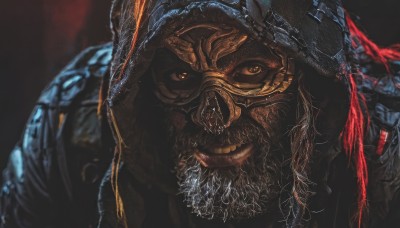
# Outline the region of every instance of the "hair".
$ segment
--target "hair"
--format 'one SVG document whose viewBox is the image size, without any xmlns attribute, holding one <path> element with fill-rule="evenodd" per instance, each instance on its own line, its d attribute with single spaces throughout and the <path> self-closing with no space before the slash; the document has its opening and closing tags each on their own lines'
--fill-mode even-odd
<svg viewBox="0 0 400 228">
<path fill-rule="evenodd" d="M 128 227 L 127 219 L 124 207 L 124 203 L 119 190 L 119 185 L 118 178 L 121 164 L 123 147 L 127 147 L 126 146 L 120 132 L 116 119 L 112 110 L 109 110 L 110 114 L 111 121 L 117 138 L 117 147 L 115 151 L 113 160 L 112 164 L 111 183 L 113 191 L 115 196 L 116 206 L 117 219 L 125 228 Z M 126 70 L 129 63 L 130 59 L 134 53 L 139 34 L 139 31 L 143 21 L 143 16 L 145 13 L 148 2 L 147 0 L 135 0 L 133 8 L 133 12 L 134 26 L 135 26 L 130 44 L 129 51 L 125 59 L 119 67 L 118 75 L 116 79 L 121 79 Z M 103 103 L 102 99 L 99 104 Z M 100 97 L 103 99 L 104 95 Z"/>
<path fill-rule="evenodd" d="M 129 61 L 135 50 L 136 45 L 141 25 L 143 21 L 143 16 L 145 12 L 147 4 L 147 0 L 135 0 L 133 12 L 134 22 L 135 20 L 134 26 L 135 26 L 133 34 L 130 45 L 130 48 L 126 58 L 121 67 L 118 77 L 119 80 L 125 72 L 127 67 L 129 63 Z"/>
<path fill-rule="evenodd" d="M 356 25 L 347 13 L 346 18 L 350 33 L 352 37 L 357 39 L 357 41 L 364 49 L 366 55 L 367 55 L 375 62 L 383 65 L 388 73 L 392 72 L 391 71 L 389 61 L 396 61 L 400 60 L 400 44 L 395 44 L 389 47 L 380 47 L 366 36 Z M 352 42 L 353 47 L 357 47 L 357 42 L 353 39 L 353 44 Z"/>
<path fill-rule="evenodd" d="M 297 100 L 296 124 L 292 129 L 290 133 L 291 139 L 291 168 L 293 176 L 292 196 L 298 205 L 298 210 L 293 215 L 294 217 L 291 225 L 298 225 L 302 222 L 303 215 L 307 208 L 308 200 L 310 193 L 309 187 L 311 183 L 309 178 L 310 170 L 310 162 L 314 149 L 314 141 L 316 129 L 315 129 L 312 103 L 311 96 L 304 83 L 304 75 L 299 73 L 298 91 Z"/>
<path fill-rule="evenodd" d="M 342 142 L 343 148 L 348 157 L 352 161 L 356 171 L 358 190 L 358 208 L 356 214 L 358 226 L 361 227 L 363 217 L 363 213 L 367 206 L 367 194 L 368 174 L 367 165 L 364 152 L 364 137 L 366 129 L 366 122 L 368 122 L 369 118 L 367 114 L 364 116 L 363 112 L 361 107 L 360 100 L 364 101 L 364 97 L 358 94 L 356 85 L 353 74 L 349 74 L 348 77 L 350 85 L 350 106 L 347 120 L 343 131 L 342 132 Z"/>
<path fill-rule="evenodd" d="M 310 162 L 314 149 L 314 143 L 315 131 L 312 106 L 311 97 L 304 85 L 305 84 L 299 83 L 298 94 L 297 125 L 290 131 L 291 139 L 291 148 L 292 152 L 291 167 L 293 175 L 293 181 L 292 194 L 295 202 L 299 205 L 300 209 L 293 221 L 293 225 L 299 225 L 296 223 L 300 222 L 307 207 L 307 203 L 310 193 L 309 186 L 311 183 L 309 178 L 310 170 Z M 360 97 L 357 91 L 355 80 L 353 74 L 348 74 L 347 78 L 349 82 L 350 92 L 350 108 L 344 129 L 341 134 L 344 151 L 354 164 L 356 171 L 358 187 L 358 208 L 357 212 L 358 222 L 358 226 L 361 227 L 363 212 L 367 206 L 367 189 L 368 179 L 367 166 L 364 154 L 363 142 L 365 133 L 365 124 L 368 119 L 363 113 L 360 102 Z M 360 31 L 350 17 L 346 13 L 346 19 L 351 35 L 357 38 L 360 43 L 364 48 L 367 55 L 374 61 L 383 65 L 389 73 L 390 71 L 389 62 L 393 60 L 400 60 L 400 43 L 387 48 L 381 48 L 369 39 L 364 33 Z M 112 110 L 109 110 L 111 120 L 117 139 L 117 145 L 113 161 L 112 168 L 111 183 L 115 194 L 117 217 L 124 227 L 127 227 L 127 220 L 121 195 L 118 186 L 118 174 L 121 163 L 122 151 L 125 146 Z M 143 22 L 143 18 L 148 4 L 148 0 L 135 0 L 133 8 L 134 27 L 128 54 L 118 68 L 118 75 L 115 79 L 120 79 L 125 72 L 129 64 L 130 59 L 134 53 L 139 35 L 139 29 Z M 100 97 L 99 105 L 103 105 L 103 100 L 105 96 L 104 90 Z M 353 42 L 354 46 L 358 45 Z"/>
<path fill-rule="evenodd" d="M 357 73 L 363 75 L 356 67 L 356 75 L 351 73 L 347 75 L 349 81 L 350 91 L 350 108 L 346 124 L 342 134 L 342 138 L 343 148 L 349 158 L 354 164 L 356 171 L 358 190 L 358 199 L 357 220 L 359 228 L 362 225 L 363 213 L 367 208 L 367 196 L 368 174 L 367 165 L 364 153 L 364 147 L 363 143 L 364 137 L 369 120 L 369 116 L 367 114 L 363 114 L 362 106 L 366 107 L 364 97 L 360 94 L 358 94 L 355 79 Z M 357 49 L 358 45 L 362 46 L 367 56 L 376 63 L 383 65 L 390 77 L 392 72 L 391 73 L 390 61 L 400 61 L 400 44 L 396 44 L 385 48 L 380 47 L 370 39 L 357 26 L 347 13 L 346 15 L 346 21 L 348 25 L 352 43 L 352 47 Z"/>
</svg>

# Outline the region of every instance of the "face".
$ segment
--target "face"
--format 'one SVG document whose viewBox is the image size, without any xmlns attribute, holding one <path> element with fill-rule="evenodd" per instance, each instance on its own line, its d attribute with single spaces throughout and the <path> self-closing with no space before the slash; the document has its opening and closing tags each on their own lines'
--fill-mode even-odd
<svg viewBox="0 0 400 228">
<path fill-rule="evenodd" d="M 156 95 L 162 103 L 165 109 L 176 169 L 180 191 L 183 195 L 187 204 L 195 214 L 208 219 L 232 219 L 247 218 L 262 214 L 275 207 L 282 187 L 283 161 L 288 158 L 285 146 L 289 143 L 286 136 L 293 119 L 294 107 L 293 76 L 294 68 L 292 60 L 287 56 L 263 45 L 233 27 L 209 24 L 201 24 L 182 28 L 165 40 L 165 48 L 158 50 L 152 66 L 152 71 Z"/>
</svg>

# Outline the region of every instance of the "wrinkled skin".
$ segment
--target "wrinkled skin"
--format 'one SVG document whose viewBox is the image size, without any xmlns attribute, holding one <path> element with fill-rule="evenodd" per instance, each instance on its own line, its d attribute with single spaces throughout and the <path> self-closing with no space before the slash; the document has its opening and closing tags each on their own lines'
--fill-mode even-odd
<svg viewBox="0 0 400 228">
<path fill-rule="evenodd" d="M 295 95 L 291 79 L 292 75 L 286 74 L 279 75 L 279 72 L 288 72 L 280 55 L 233 29 L 233 36 L 225 35 L 220 42 L 210 43 L 218 32 L 223 34 L 225 27 L 213 34 L 215 28 L 200 28 L 178 37 L 167 40 L 166 49 L 159 50 L 153 63 L 152 70 L 157 95 L 165 108 L 170 141 L 173 146 L 173 158 L 176 164 L 176 171 L 180 192 L 193 213 L 203 218 L 228 220 L 254 217 L 278 209 L 284 187 L 288 187 L 287 165 L 284 161 L 289 158 L 289 144 L 288 133 L 293 125 L 295 109 Z M 223 43 L 233 41 L 231 45 Z M 244 154 L 237 157 L 232 154 Z M 246 103 L 240 102 L 246 99 Z"/>
</svg>

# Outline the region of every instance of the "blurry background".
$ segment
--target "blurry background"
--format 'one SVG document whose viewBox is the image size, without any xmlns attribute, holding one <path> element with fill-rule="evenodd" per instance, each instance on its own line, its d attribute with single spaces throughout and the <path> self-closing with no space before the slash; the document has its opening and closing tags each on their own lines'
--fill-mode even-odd
<svg viewBox="0 0 400 228">
<path fill-rule="evenodd" d="M 77 54 L 86 47 L 110 41 L 111 35 L 108 29 L 108 17 L 111 0 L 9 0 L 0 2 L 0 171 L 4 166 L 8 155 L 19 138 L 32 109 L 41 91 L 61 69 Z"/>
<path fill-rule="evenodd" d="M 108 14 L 111 0 L 9 0 L 0 2 L 0 170 L 4 167 L 9 153 L 14 145 L 18 141 L 26 121 L 40 92 L 72 57 L 88 46 L 107 42 L 112 38 L 108 28 Z M 358 22 L 366 33 L 381 46 L 386 46 L 400 41 L 400 0 L 345 0 L 346 7 L 353 16 L 359 15 Z M 353 17 L 356 21 L 358 17 Z"/>
</svg>

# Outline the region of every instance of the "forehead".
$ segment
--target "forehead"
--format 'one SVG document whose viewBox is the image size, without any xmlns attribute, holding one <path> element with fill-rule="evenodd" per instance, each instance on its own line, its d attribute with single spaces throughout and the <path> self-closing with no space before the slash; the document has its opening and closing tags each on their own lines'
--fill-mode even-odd
<svg viewBox="0 0 400 228">
<path fill-rule="evenodd" d="M 205 71 L 214 70 L 221 66 L 247 58 L 270 58 L 279 61 L 279 56 L 273 51 L 261 43 L 253 39 L 247 34 L 234 27 L 224 25 L 206 24 L 198 24 L 196 25 L 188 26 L 180 29 L 164 40 L 164 47 L 177 56 L 182 61 L 188 64 L 196 71 Z"/>
</svg>

